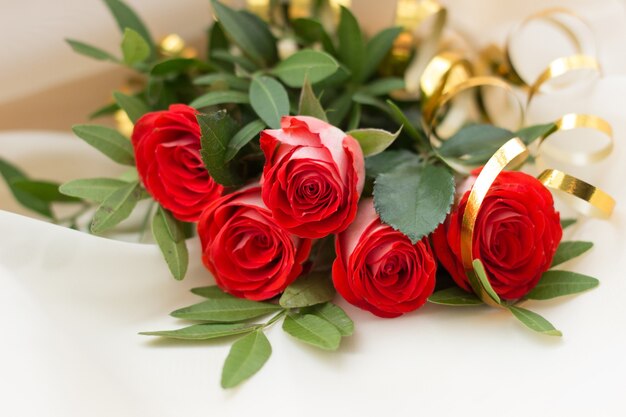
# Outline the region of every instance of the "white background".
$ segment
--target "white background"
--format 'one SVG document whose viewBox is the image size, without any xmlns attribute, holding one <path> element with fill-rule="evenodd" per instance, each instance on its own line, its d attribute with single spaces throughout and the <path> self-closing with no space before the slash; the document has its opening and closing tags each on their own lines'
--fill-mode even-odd
<svg viewBox="0 0 626 417">
<path fill-rule="evenodd" d="M 226 342 L 187 343 L 153 340 L 136 335 L 137 331 L 179 327 L 181 323 L 166 316 L 169 311 L 198 300 L 185 290 L 212 282 L 199 263 L 197 243 L 192 244 L 190 276 L 181 284 L 171 279 L 156 247 L 101 239 L 0 210 L 0 384 L 2 416 L 238 416 L 250 414 L 316 416 L 321 414 L 396 415 L 577 415 L 624 416 L 626 411 L 623 399 L 626 370 L 626 279 L 623 266 L 626 253 L 625 171 L 626 151 L 626 80 L 623 49 L 626 18 L 620 1 L 560 1 L 588 17 L 601 44 L 600 59 L 606 74 L 603 79 L 569 92 L 539 99 L 531 112 L 531 121 L 551 120 L 568 111 L 589 111 L 610 120 L 615 130 L 616 148 L 612 157 L 590 168 L 569 170 L 598 184 L 619 200 L 612 221 L 585 220 L 568 232 L 568 238 L 591 240 L 596 244 L 589 254 L 564 266 L 600 278 L 600 287 L 586 294 L 556 301 L 528 303 L 528 307 L 544 315 L 565 333 L 562 339 L 540 336 L 525 329 L 507 313 L 486 308 L 457 309 L 428 305 L 415 314 L 387 321 L 341 303 L 356 323 L 355 335 L 345 340 L 337 353 L 321 352 L 292 339 L 277 327 L 268 332 L 274 353 L 262 371 L 242 386 L 229 392 L 219 389 L 220 369 L 229 349 Z M 67 35 L 112 48 L 119 41 L 108 39 L 115 28 L 98 1 L 2 1 L 0 32 L 11 49 L 1 48 L 1 90 L 6 100 L 53 84 L 62 78 L 83 76 L 96 68 L 69 57 L 59 40 Z M 68 135 L 39 132 L 0 132 L 0 156 L 15 161 L 34 176 L 61 179 L 105 174 L 111 167 L 95 152 Z M 545 2 L 489 1 L 449 1 L 453 24 L 479 41 L 502 40 L 507 29 L 518 19 L 549 4 Z M 164 2 L 145 0 L 132 2 L 156 31 L 198 34 L 209 16 L 205 1 Z M 0 190 L 0 209 L 15 210 L 3 186 Z M 45 60 L 20 45 L 46 52 Z"/>
</svg>

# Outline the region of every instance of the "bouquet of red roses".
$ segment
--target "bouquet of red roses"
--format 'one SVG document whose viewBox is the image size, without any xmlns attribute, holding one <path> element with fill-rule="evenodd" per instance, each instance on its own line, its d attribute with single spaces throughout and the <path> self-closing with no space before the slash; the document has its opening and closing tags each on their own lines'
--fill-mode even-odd
<svg viewBox="0 0 626 417">
<path fill-rule="evenodd" d="M 121 178 L 79 179 L 59 186 L 30 180 L 5 161 L 1 167 L 17 198 L 29 207 L 51 217 L 50 202 L 81 203 L 81 213 L 91 209 L 90 232 L 102 235 L 126 219 L 141 200 L 148 200 L 146 220 L 174 278 L 184 279 L 188 262 L 187 239 L 198 234 L 208 284 L 213 276 L 216 285 L 191 290 L 205 300 L 173 312 L 172 316 L 194 322 L 182 329 L 142 333 L 178 339 L 203 340 L 238 335 L 224 364 L 222 387 L 233 387 L 260 370 L 272 351 L 263 330 L 281 319 L 284 331 L 301 341 L 330 351 L 339 348 L 341 338 L 353 334 L 353 322 L 333 301 L 336 292 L 349 303 L 386 319 L 415 311 L 427 302 L 455 306 L 491 305 L 510 312 L 530 329 L 552 336 L 562 334 L 539 315 L 519 306 L 521 301 L 546 299 L 594 288 L 597 279 L 552 268 L 592 248 L 591 242 L 562 241 L 562 229 L 574 221 L 560 218 L 548 187 L 561 189 L 609 215 L 613 201 L 596 188 L 557 170 L 545 170 L 538 178 L 516 170 L 528 157 L 531 144 L 538 146 L 553 132 L 565 129 L 564 121 L 512 130 L 465 120 L 453 135 L 443 136 L 439 130 L 453 111 L 452 96 L 486 86 L 511 88 L 499 78 L 469 74 L 460 81 L 451 75 L 460 62 L 443 53 L 429 57 L 432 64 L 448 58 L 448 68 L 433 77 L 433 66 L 422 67 L 417 92 L 409 76 L 423 57 L 413 50 L 405 53 L 407 29 L 393 26 L 366 40 L 354 15 L 345 7 L 335 14 L 329 2 L 312 2 L 311 17 L 290 18 L 279 5 L 270 9 L 266 21 L 247 11 L 236 11 L 217 1 L 212 2 L 217 21 L 210 27 L 207 57 L 201 60 L 182 47 L 172 51 L 154 43 L 148 30 L 131 9 L 119 0 L 106 0 L 122 31 L 121 58 L 79 41 L 68 41 L 75 51 L 97 59 L 116 62 L 136 70 L 143 82 L 132 94 L 114 93 L 115 103 L 98 111 L 96 116 L 117 112 L 134 123 L 130 140 L 116 129 L 94 125 L 73 126 L 76 135 L 115 161 L 134 168 Z"/>
</svg>

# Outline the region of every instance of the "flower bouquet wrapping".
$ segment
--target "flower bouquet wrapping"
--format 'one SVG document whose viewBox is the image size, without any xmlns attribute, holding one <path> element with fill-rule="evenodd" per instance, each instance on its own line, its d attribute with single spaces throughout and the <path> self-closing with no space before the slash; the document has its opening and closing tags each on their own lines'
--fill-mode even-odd
<svg viewBox="0 0 626 417">
<path fill-rule="evenodd" d="M 349 9 L 328 1 L 270 2 L 260 9 L 236 10 L 215 0 L 211 2 L 216 20 L 208 31 L 207 50 L 203 57 L 172 34 L 157 44 L 138 16 L 120 0 L 105 0 L 122 31 L 121 57 L 76 40 L 67 40 L 76 53 L 130 67 L 136 73 L 131 89 L 114 93 L 115 102 L 93 113 L 94 117 L 116 114 L 118 128 L 90 124 L 72 127 L 76 135 L 114 161 L 131 168 L 122 177 L 81 179 L 62 184 L 30 179 L 18 168 L 0 159 L 0 171 L 20 204 L 56 222 L 97 234 L 110 234 L 138 208 L 146 211 L 137 231 L 142 240 L 148 227 L 174 279 L 184 279 L 188 262 L 187 239 L 198 235 L 208 286 L 192 289 L 201 301 L 171 313 L 189 324 L 179 329 L 141 334 L 192 341 L 236 336 L 223 368 L 222 387 L 232 388 L 256 373 L 270 357 L 272 347 L 263 330 L 275 324 L 299 341 L 331 351 L 355 331 L 353 322 L 333 300 L 338 297 L 377 316 L 388 319 L 416 311 L 427 302 L 452 306 L 489 306 L 509 313 L 530 329 L 552 337 L 562 335 L 548 320 L 520 305 L 527 300 L 544 300 L 585 291 L 599 285 L 595 278 L 559 269 L 558 265 L 591 249 L 592 242 L 562 240 L 563 229 L 576 221 L 559 216 L 551 190 L 560 193 L 587 216 L 609 217 L 615 201 L 600 189 L 562 171 L 548 168 L 533 176 L 545 152 L 574 165 L 597 161 L 611 153 L 612 131 L 607 121 L 590 114 L 567 114 L 553 123 L 525 126 L 523 111 L 554 80 L 575 70 L 599 71 L 597 59 L 584 51 L 552 61 L 536 80 L 528 82 L 519 74 L 508 48 L 491 47 L 475 55 L 444 43 L 446 10 L 433 0 L 415 2 L 416 8 L 398 9 L 398 25 L 367 37 Z M 604 148 L 588 152 L 544 146 L 552 134 L 580 128 L 595 129 L 609 138 Z M 573 15 L 559 8 L 531 16 L 526 21 L 547 18 L 574 36 L 560 17 Z M 78 207 L 73 214 L 60 220 L 51 204 Z M 425 37 L 415 35 L 426 17 L 435 23 Z M 510 127 L 497 123 L 500 115 L 517 115 Z"/>
</svg>

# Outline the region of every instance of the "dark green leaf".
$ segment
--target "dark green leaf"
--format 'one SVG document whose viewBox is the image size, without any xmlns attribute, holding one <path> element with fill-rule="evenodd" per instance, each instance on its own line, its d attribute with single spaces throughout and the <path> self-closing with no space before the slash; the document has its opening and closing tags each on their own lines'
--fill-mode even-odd
<svg viewBox="0 0 626 417">
<path fill-rule="evenodd" d="M 471 158 L 471 163 L 476 164 L 481 164 L 485 162 L 505 143 L 510 139 L 514 137 L 514 133 L 496 126 L 484 124 L 466 126 L 461 129 L 454 135 L 442 143 L 441 147 L 438 149 L 438 153 L 445 158 L 458 158 L 467 157 Z"/>
<path fill-rule="evenodd" d="M 279 302 L 282 307 L 289 308 L 304 307 L 324 303 L 333 299 L 335 292 L 329 273 L 323 272 L 312 272 L 310 274 L 297 278 L 295 282 L 288 286 L 281 297 Z"/>
<path fill-rule="evenodd" d="M 456 286 L 435 292 L 429 297 L 428 301 L 432 303 L 451 306 L 471 306 L 480 305 L 484 303 L 475 295 L 467 292 Z"/>
<path fill-rule="evenodd" d="M 593 243 L 586 241 L 562 241 L 558 247 L 553 259 L 550 269 L 578 256 L 584 253 L 593 247 Z"/>
<path fill-rule="evenodd" d="M 206 340 L 236 335 L 249 332 L 258 328 L 255 326 L 247 326 L 244 324 L 233 324 L 210 323 L 206 324 L 197 324 L 175 330 L 157 331 L 141 332 L 140 335 L 157 336 L 174 339 L 187 340 Z"/>
<path fill-rule="evenodd" d="M 342 6 L 341 9 L 340 22 L 338 28 L 339 48 L 338 48 L 340 59 L 348 68 L 351 72 L 354 80 L 361 80 L 364 69 L 366 52 L 362 34 L 358 22 L 352 13 L 347 8 Z"/>
<path fill-rule="evenodd" d="M 228 39 L 221 26 L 218 22 L 214 22 L 211 26 L 208 33 L 207 46 L 207 56 L 211 56 L 212 53 L 218 50 L 223 50 L 228 51 L 230 46 Z"/>
<path fill-rule="evenodd" d="M 191 306 L 177 310 L 170 314 L 174 317 L 184 319 L 217 322 L 238 322 L 258 317 L 281 310 L 280 306 L 274 304 L 263 302 L 259 302 L 232 297 L 225 298 L 213 298 Z"/>
<path fill-rule="evenodd" d="M 131 29 L 139 34 L 148 44 L 150 52 L 150 57 L 154 58 L 156 55 L 156 48 L 149 32 L 144 24 L 133 10 L 120 0 L 105 0 L 106 4 L 113 15 L 121 31 L 124 32 L 126 28 Z"/>
<path fill-rule="evenodd" d="M 190 106 L 196 108 L 202 108 L 222 104 L 249 104 L 249 98 L 247 93 L 239 91 L 212 91 L 197 98 L 190 103 Z"/>
<path fill-rule="evenodd" d="M 563 218 L 565 219 L 561 219 L 560 224 L 561 222 L 561 228 L 564 229 L 565 229 L 573 225 L 577 222 L 577 219 L 573 218 Z"/>
<path fill-rule="evenodd" d="M 132 122 L 136 123 L 139 118 L 150 111 L 150 108 L 142 100 L 137 97 L 124 94 L 120 92 L 114 92 L 113 95 L 119 107 L 125 111 Z"/>
<path fill-rule="evenodd" d="M 147 42 L 134 30 L 126 28 L 124 34 L 121 45 L 121 50 L 122 48 L 124 62 L 130 66 L 143 62 L 150 56 L 150 48 Z"/>
<path fill-rule="evenodd" d="M 94 215 L 91 227 L 91 231 L 96 234 L 101 233 L 115 226 L 125 219 L 129 216 L 139 200 L 143 197 L 143 190 L 138 182 L 133 182 L 119 188 L 106 198 L 99 207 Z"/>
<path fill-rule="evenodd" d="M 350 115 L 348 119 L 347 126 L 346 130 L 354 130 L 358 128 L 362 114 L 362 105 L 358 103 L 355 103 L 350 113 Z"/>
<path fill-rule="evenodd" d="M 225 162 L 231 161 L 241 149 L 253 139 L 258 136 L 261 131 L 266 127 L 265 123 L 260 120 L 254 120 L 242 128 L 233 136 L 228 145 L 224 158 Z"/>
<path fill-rule="evenodd" d="M 218 66 L 223 67 L 223 63 L 227 63 L 234 68 L 234 65 L 238 65 L 241 69 L 250 73 L 255 72 L 258 68 L 255 63 L 245 56 L 239 55 L 234 55 L 228 51 L 222 50 L 213 51 L 210 57 L 214 66 Z M 230 71 L 239 71 L 234 69 Z"/>
<path fill-rule="evenodd" d="M 59 192 L 59 184 L 54 182 L 34 180 L 30 180 L 25 178 L 19 178 L 11 181 L 11 188 L 14 188 L 30 195 L 42 201 L 49 203 L 55 202 L 72 203 L 80 201 L 79 199 L 65 195 Z"/>
<path fill-rule="evenodd" d="M 307 314 L 312 314 L 321 318 L 327 321 L 335 326 L 342 336 L 349 336 L 353 334 L 354 328 L 354 323 L 341 308 L 334 304 L 329 302 L 310 307 L 306 310 Z"/>
<path fill-rule="evenodd" d="M 210 65 L 204 62 L 194 58 L 188 58 L 174 57 L 176 58 L 171 58 L 158 63 L 153 66 L 150 72 L 151 76 L 163 77 L 183 73 L 195 68 L 205 70 L 211 69 Z"/>
<path fill-rule="evenodd" d="M 175 279 L 182 280 L 187 272 L 188 264 L 188 252 L 182 228 L 178 221 L 171 216 L 172 215 L 161 207 L 155 212 L 152 221 L 152 230 L 153 236 L 162 253 L 170 271 Z"/>
<path fill-rule="evenodd" d="M 279 82 L 272 78 L 267 76 L 254 76 L 251 86 L 249 94 L 252 107 L 258 116 L 269 126 L 273 129 L 279 129 L 282 116 L 289 115 L 289 111 L 290 105 L 288 95 L 286 90 Z"/>
<path fill-rule="evenodd" d="M 419 161 L 419 156 L 412 152 L 405 150 L 387 150 L 379 154 L 369 157 L 365 159 L 366 175 L 372 178 L 376 178 L 379 175 L 390 171 L 407 162 L 414 161 L 414 162 Z"/>
<path fill-rule="evenodd" d="M 544 300 L 567 295 L 583 292 L 598 286 L 599 282 L 596 278 L 568 271 L 551 270 L 544 273 L 541 278 L 538 284 L 527 294 L 525 298 L 537 300 Z"/>
<path fill-rule="evenodd" d="M 113 102 L 114 103 L 107 104 L 94 111 L 90 114 L 89 113 L 88 119 L 93 119 L 105 116 L 113 115 L 114 113 L 120 109 L 117 103 Z"/>
<path fill-rule="evenodd" d="M 537 125 L 529 126 L 520 130 L 515 133 L 515 136 L 521 139 L 524 143 L 528 145 L 533 142 L 540 137 L 546 136 L 551 133 L 558 127 L 553 123 L 547 123 L 549 124 Z"/>
<path fill-rule="evenodd" d="M 405 234 L 414 243 L 434 231 L 437 226 L 444 221 L 454 200 L 455 184 L 453 176 L 448 169 L 435 165 L 424 165 L 418 161 L 410 163 L 406 163 L 387 173 L 377 176 L 374 188 L 374 203 L 382 221 Z"/>
<path fill-rule="evenodd" d="M 388 28 L 376 34 L 368 43 L 366 49 L 366 54 L 367 58 L 365 62 L 365 66 L 362 79 L 366 80 L 374 74 L 382 61 L 388 53 L 393 45 L 394 42 L 397 37 L 403 30 L 401 27 L 391 27 L 393 28 Z"/>
<path fill-rule="evenodd" d="M 334 100 L 327 108 L 327 114 L 328 122 L 333 125 L 336 126 L 340 125 L 341 123 L 349 113 L 352 106 L 352 101 L 353 97 L 352 93 L 348 91 L 344 93 Z"/>
<path fill-rule="evenodd" d="M 478 279 L 478 283 L 480 287 L 484 289 L 487 294 L 492 300 L 498 304 L 502 304 L 500 298 L 491 285 L 486 274 L 485 268 L 480 259 L 474 259 L 472 263 L 475 275 Z M 474 277 L 469 276 L 470 280 Z"/>
<path fill-rule="evenodd" d="M 427 140 L 423 132 L 419 131 L 415 127 L 409 120 L 402 110 L 391 100 L 387 100 L 387 103 L 390 107 L 390 114 L 393 118 L 399 125 L 404 127 L 405 132 L 417 142 L 419 143 L 423 143 Z"/>
<path fill-rule="evenodd" d="M 326 53 L 309 49 L 305 49 L 294 54 L 279 63 L 273 70 L 273 74 L 277 76 L 286 84 L 291 87 L 302 87 L 306 77 L 312 85 L 328 77 L 337 71 L 339 65 L 335 59 Z"/>
<path fill-rule="evenodd" d="M 365 129 L 353 130 L 347 133 L 358 141 L 365 157 L 378 154 L 382 152 L 392 144 L 398 137 L 402 129 L 402 126 L 397 132 L 392 133 L 379 129 Z"/>
<path fill-rule="evenodd" d="M 201 155 L 204 163 L 212 178 L 217 182 L 226 186 L 231 186 L 239 183 L 239 176 L 231 170 L 225 158 L 231 138 L 234 136 L 237 128 L 235 123 L 225 110 L 221 110 L 212 114 L 200 114 L 196 116 L 201 129 Z"/>
<path fill-rule="evenodd" d="M 19 169 L 5 160 L 0 159 L 0 174 L 5 180 L 15 199 L 23 206 L 40 214 L 45 217 L 53 218 L 53 215 L 51 211 L 50 203 L 42 200 L 26 192 L 20 190 L 12 185 L 15 181 L 27 179 L 26 175 Z"/>
<path fill-rule="evenodd" d="M 378 79 L 367 85 L 362 88 L 363 92 L 372 96 L 379 96 L 386 95 L 393 91 L 398 90 L 404 89 L 405 84 L 403 78 L 390 77 L 388 78 L 384 78 Z"/>
<path fill-rule="evenodd" d="M 327 350 L 336 350 L 339 346 L 341 339 L 341 334 L 337 328 L 328 321 L 312 314 L 298 315 L 294 314 L 286 317 L 283 323 L 283 330 L 292 336 L 308 344 Z"/>
<path fill-rule="evenodd" d="M 250 85 L 250 80 L 236 76 L 236 75 L 225 73 L 211 73 L 194 79 L 194 84 L 199 85 L 211 85 L 215 83 L 223 83 L 229 88 L 243 91 L 248 92 Z"/>
<path fill-rule="evenodd" d="M 562 336 L 562 333 L 543 317 L 531 311 L 520 307 L 512 306 L 508 306 L 508 308 L 513 314 L 517 318 L 527 327 L 535 331 L 546 335 L 555 336 Z"/>
<path fill-rule="evenodd" d="M 114 161 L 126 165 L 134 165 L 133 147 L 130 141 L 115 129 L 102 126 L 92 125 L 75 125 L 71 128 L 75 134 L 86 142 L 106 155 Z"/>
<path fill-rule="evenodd" d="M 70 39 L 66 39 L 66 41 L 72 48 L 76 53 L 93 58 L 98 60 L 109 61 L 117 63 L 119 62 L 119 59 L 109 53 L 98 48 L 79 41 L 74 40 Z"/>
<path fill-rule="evenodd" d="M 206 298 L 212 299 L 221 298 L 234 298 L 233 296 L 225 292 L 216 285 L 212 285 L 214 286 L 200 287 L 191 289 L 191 292 L 196 295 Z"/>
<path fill-rule="evenodd" d="M 336 51 L 330 37 L 320 22 L 316 20 L 308 18 L 301 18 L 297 19 L 294 19 L 291 23 L 296 35 L 309 46 L 320 41 L 325 51 L 334 56 L 336 56 Z"/>
<path fill-rule="evenodd" d="M 328 122 L 325 112 L 321 104 L 315 94 L 308 80 L 305 80 L 301 93 L 300 97 L 298 113 L 299 115 L 315 117 L 326 122 Z"/>
<path fill-rule="evenodd" d="M 96 202 L 101 203 L 107 199 L 112 193 L 121 187 L 128 185 L 128 182 L 116 179 L 106 178 L 95 178 L 91 179 L 80 179 L 71 181 L 64 184 L 59 187 L 60 192 L 66 195 Z"/>
<path fill-rule="evenodd" d="M 224 365 L 222 373 L 221 386 L 224 388 L 232 388 L 238 385 L 259 371 L 270 357 L 272 350 L 269 341 L 260 329 L 242 338 L 233 344 Z"/>
</svg>

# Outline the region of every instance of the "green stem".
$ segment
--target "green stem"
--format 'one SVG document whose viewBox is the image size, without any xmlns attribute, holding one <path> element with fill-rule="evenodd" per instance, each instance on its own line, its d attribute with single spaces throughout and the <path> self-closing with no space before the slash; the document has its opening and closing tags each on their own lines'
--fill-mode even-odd
<svg viewBox="0 0 626 417">
<path fill-rule="evenodd" d="M 141 243 L 144 239 L 148 223 L 153 211 L 156 202 L 153 200 L 150 204 L 142 222 L 140 229 L 139 243 L 140 241 Z"/>
<path fill-rule="evenodd" d="M 82 208 L 78 210 L 78 211 L 71 215 L 63 218 L 58 219 L 54 218 L 53 222 L 60 225 L 66 223 L 75 223 L 76 220 L 81 216 L 91 209 L 93 207 L 89 204 L 83 203 Z"/>
<path fill-rule="evenodd" d="M 286 314 L 289 310 L 287 309 L 283 309 L 269 320 L 268 322 L 262 325 L 262 328 L 266 328 L 272 325 Z"/>
</svg>

